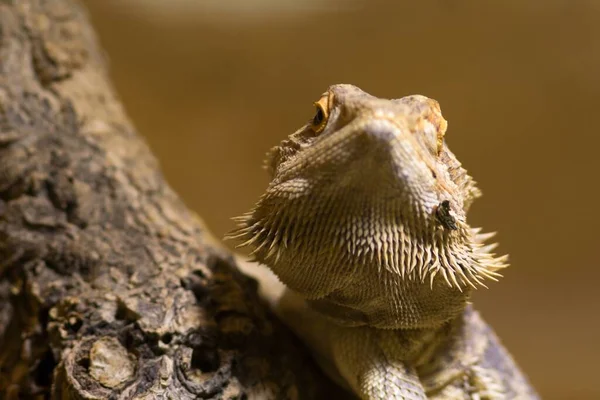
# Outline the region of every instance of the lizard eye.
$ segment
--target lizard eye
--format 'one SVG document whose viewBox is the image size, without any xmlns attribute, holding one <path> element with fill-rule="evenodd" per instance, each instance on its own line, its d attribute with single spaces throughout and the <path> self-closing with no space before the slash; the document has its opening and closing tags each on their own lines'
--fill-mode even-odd
<svg viewBox="0 0 600 400">
<path fill-rule="evenodd" d="M 319 133 L 323 131 L 327 123 L 328 117 L 328 96 L 323 96 L 320 100 L 314 103 L 316 109 L 316 113 L 311 122 L 311 127 L 315 133 Z"/>
</svg>

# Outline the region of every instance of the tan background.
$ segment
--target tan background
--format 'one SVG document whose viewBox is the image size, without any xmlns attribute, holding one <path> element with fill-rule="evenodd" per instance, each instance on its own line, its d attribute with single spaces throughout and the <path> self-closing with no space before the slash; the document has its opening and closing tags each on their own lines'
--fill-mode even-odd
<svg viewBox="0 0 600 400">
<path fill-rule="evenodd" d="M 247 210 L 266 185 L 266 175 L 260 167 L 265 151 L 312 116 L 312 102 L 332 83 L 353 83 L 380 97 L 396 97 L 418 93 L 438 99 L 449 125 L 447 139 L 452 149 L 479 182 L 485 196 L 474 205 L 469 221 L 500 233 L 501 251 L 510 253 L 512 265 L 501 282 L 477 293 L 475 301 L 545 399 L 600 399 L 600 249 L 599 130 L 600 82 L 600 2 L 568 0 L 426 1 L 224 0 L 87 0 L 91 15 L 110 60 L 114 83 L 139 131 L 147 137 L 172 185 L 219 236 L 234 226 L 228 219 Z"/>
</svg>

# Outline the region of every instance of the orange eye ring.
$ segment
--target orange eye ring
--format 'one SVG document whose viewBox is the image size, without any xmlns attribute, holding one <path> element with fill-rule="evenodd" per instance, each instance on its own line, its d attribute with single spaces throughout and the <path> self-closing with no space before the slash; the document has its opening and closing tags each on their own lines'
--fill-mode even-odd
<svg viewBox="0 0 600 400">
<path fill-rule="evenodd" d="M 319 133 L 323 131 L 327 123 L 329 116 L 329 111 L 328 107 L 329 97 L 328 95 L 323 95 L 320 100 L 314 103 L 314 105 L 316 108 L 316 113 L 311 122 L 311 127 L 315 133 Z"/>
</svg>

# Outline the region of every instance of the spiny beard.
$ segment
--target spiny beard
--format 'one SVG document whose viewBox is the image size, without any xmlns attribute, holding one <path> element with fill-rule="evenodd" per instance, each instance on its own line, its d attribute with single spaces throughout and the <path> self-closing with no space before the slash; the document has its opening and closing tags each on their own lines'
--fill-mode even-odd
<svg viewBox="0 0 600 400">
<path fill-rule="evenodd" d="M 312 196 L 303 196 L 298 199 L 283 200 L 279 196 L 273 197 L 267 192 L 252 211 L 238 218 L 239 228 L 227 236 L 245 241 L 238 247 L 253 246 L 252 256 L 258 261 L 269 266 L 281 277 L 291 273 L 282 269 L 290 268 L 309 277 L 301 266 L 308 268 L 315 263 L 315 257 L 320 256 L 320 276 L 332 273 L 343 265 L 371 265 L 394 274 L 404 279 L 425 282 L 433 289 L 435 279 L 440 278 L 450 287 L 462 290 L 467 287 L 485 286 L 484 279 L 496 280 L 500 275 L 497 271 L 507 266 L 507 256 L 497 257 L 491 252 L 497 244 L 484 245 L 494 234 L 481 234 L 479 229 L 473 229 L 463 222 L 457 221 L 458 229 L 453 231 L 446 230 L 437 223 L 432 216 L 420 213 L 409 207 L 402 208 L 395 201 L 379 202 L 375 205 L 349 202 L 345 204 L 340 201 L 346 197 L 317 199 Z"/>
</svg>

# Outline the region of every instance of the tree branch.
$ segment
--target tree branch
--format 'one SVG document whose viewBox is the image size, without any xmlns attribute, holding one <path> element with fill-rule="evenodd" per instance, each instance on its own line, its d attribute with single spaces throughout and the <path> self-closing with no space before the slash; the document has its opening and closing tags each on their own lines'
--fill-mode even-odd
<svg viewBox="0 0 600 400">
<path fill-rule="evenodd" d="M 137 136 L 108 81 L 106 67 L 81 5 L 67 0 L 0 0 L 0 397 L 9 399 L 24 398 L 89 399 L 126 398 L 319 398 L 332 390 L 298 341 L 274 319 L 257 296 L 255 283 L 237 271 L 232 256 L 213 245 L 200 220 L 184 206 L 166 183 L 146 144 Z"/>
</svg>

